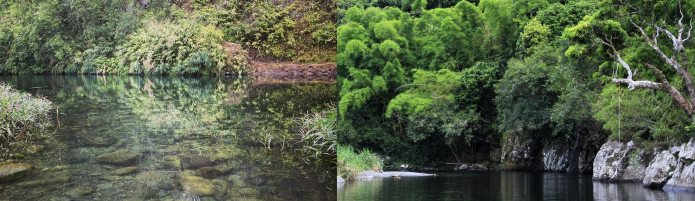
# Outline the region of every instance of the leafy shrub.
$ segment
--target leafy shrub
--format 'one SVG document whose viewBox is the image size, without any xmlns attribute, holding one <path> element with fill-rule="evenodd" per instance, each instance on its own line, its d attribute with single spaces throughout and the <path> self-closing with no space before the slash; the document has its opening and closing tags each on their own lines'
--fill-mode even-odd
<svg viewBox="0 0 695 201">
<path fill-rule="evenodd" d="M 181 75 L 220 73 L 224 71 L 227 64 L 226 59 L 226 55 L 221 44 L 223 40 L 223 35 L 221 31 L 212 25 L 204 26 L 194 21 L 184 19 L 176 23 L 165 21 L 150 21 L 146 26 L 130 36 L 130 40 L 118 48 L 117 56 L 121 59 L 118 65 L 118 72 L 122 73 L 137 74 L 141 73 L 150 74 L 162 74 Z"/>
<path fill-rule="evenodd" d="M 44 98 L 40 97 L 34 97 L 30 94 L 17 91 L 4 83 L 0 83 L 0 164 L 14 153 L 19 152 L 32 145 L 32 140 L 40 137 L 45 136 L 44 130 L 51 125 L 49 113 L 52 103 Z"/>
</svg>

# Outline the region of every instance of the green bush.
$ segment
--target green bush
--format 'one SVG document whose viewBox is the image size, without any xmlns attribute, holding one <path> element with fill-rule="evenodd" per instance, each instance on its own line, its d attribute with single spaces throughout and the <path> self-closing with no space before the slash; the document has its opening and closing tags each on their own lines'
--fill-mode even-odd
<svg viewBox="0 0 695 201">
<path fill-rule="evenodd" d="M 4 83 L 0 83 L 0 163 L 2 163 L 14 153 L 21 152 L 28 147 L 32 145 L 32 141 L 46 135 L 45 131 L 51 124 L 49 112 L 51 109 L 51 102 L 42 97 L 34 97 L 30 94 L 17 91 Z"/>
<path fill-rule="evenodd" d="M 223 35 L 221 31 L 215 27 L 211 25 L 204 26 L 194 21 L 184 19 L 176 23 L 165 21 L 150 21 L 146 26 L 130 36 L 130 40 L 118 48 L 116 56 L 121 59 L 115 72 L 119 73 L 136 74 L 159 74 L 182 75 L 221 73 L 227 68 L 226 58 L 227 56 L 222 47 Z"/>
</svg>

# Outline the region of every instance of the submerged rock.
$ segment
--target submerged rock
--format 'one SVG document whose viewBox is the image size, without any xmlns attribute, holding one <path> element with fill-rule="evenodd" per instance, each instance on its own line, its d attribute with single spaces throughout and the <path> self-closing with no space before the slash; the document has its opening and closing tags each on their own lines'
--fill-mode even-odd
<svg viewBox="0 0 695 201">
<path fill-rule="evenodd" d="M 115 175 L 125 175 L 130 174 L 138 170 L 138 167 L 124 167 L 126 168 L 122 168 L 111 171 L 110 174 Z"/>
<path fill-rule="evenodd" d="M 22 182 L 15 184 L 17 187 L 24 188 L 32 188 L 40 186 L 46 186 L 50 185 L 63 184 L 67 183 L 71 181 L 71 177 L 69 175 L 65 174 L 48 174 L 50 175 L 45 175 L 40 178 L 40 179 L 29 181 Z"/>
<path fill-rule="evenodd" d="M 123 149 L 110 153 L 104 154 L 98 157 L 97 158 L 97 162 L 102 163 L 104 163 L 116 165 L 130 165 L 134 164 L 137 160 L 139 156 L 139 154 L 130 151 L 125 149 Z"/>
<path fill-rule="evenodd" d="M 210 179 L 214 178 L 222 174 L 222 171 L 212 167 L 201 167 L 196 171 L 198 176 L 204 177 Z"/>
<path fill-rule="evenodd" d="M 201 177 L 184 175 L 180 182 L 182 188 L 184 192 L 195 195 L 200 196 L 213 196 L 216 191 L 215 186 L 212 182 Z"/>
<path fill-rule="evenodd" d="M 78 198 L 85 195 L 88 195 L 94 192 L 94 190 L 92 187 L 86 186 L 81 186 L 68 190 L 65 194 L 73 198 Z"/>
<path fill-rule="evenodd" d="M 105 136 L 87 137 L 81 141 L 87 146 L 102 147 L 103 147 L 111 145 L 117 142 L 118 141 L 115 137 L 108 135 Z"/>
<path fill-rule="evenodd" d="M 12 163 L 14 164 L 9 164 L 0 166 L 0 183 L 4 182 L 13 181 L 19 179 L 20 179 L 26 176 L 33 170 L 33 166 L 31 164 L 21 163 Z"/>
<path fill-rule="evenodd" d="M 189 156 L 184 156 L 180 157 L 180 164 L 181 168 L 186 169 L 195 169 L 207 166 L 212 166 L 212 161 L 208 158 L 203 156 L 197 155 L 187 155 Z"/>
<path fill-rule="evenodd" d="M 157 196 L 159 190 L 157 188 L 149 187 L 146 187 L 142 188 L 138 188 L 134 193 L 134 194 L 137 198 L 146 199 L 150 199 L 156 196 Z"/>
<path fill-rule="evenodd" d="M 644 187 L 655 188 L 662 188 L 671 177 L 672 172 L 677 160 L 669 151 L 662 151 L 652 160 L 650 164 L 646 169 L 646 173 L 644 178 L 642 182 Z"/>
<path fill-rule="evenodd" d="M 250 179 L 249 178 L 248 182 L 255 186 L 259 186 L 264 184 L 268 181 L 266 180 L 261 177 L 255 177 Z"/>
<path fill-rule="evenodd" d="M 245 195 L 259 195 L 260 193 L 257 189 L 251 188 L 240 188 L 239 191 L 240 194 Z"/>
</svg>

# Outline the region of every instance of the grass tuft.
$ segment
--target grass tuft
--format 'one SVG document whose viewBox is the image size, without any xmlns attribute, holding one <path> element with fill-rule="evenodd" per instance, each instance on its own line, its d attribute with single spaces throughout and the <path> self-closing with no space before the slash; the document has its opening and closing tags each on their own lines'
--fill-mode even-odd
<svg viewBox="0 0 695 201">
<path fill-rule="evenodd" d="M 338 151 L 337 174 L 342 177 L 348 180 L 355 180 L 360 172 L 369 170 L 373 171 L 382 172 L 382 163 L 378 156 L 374 153 L 367 149 L 365 149 L 358 153 L 350 146 L 338 145 Z"/>
</svg>

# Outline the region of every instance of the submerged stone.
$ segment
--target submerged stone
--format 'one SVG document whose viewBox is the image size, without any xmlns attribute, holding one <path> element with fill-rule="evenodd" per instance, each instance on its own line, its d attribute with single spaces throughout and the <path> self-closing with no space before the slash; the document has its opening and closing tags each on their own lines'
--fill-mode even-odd
<svg viewBox="0 0 695 201">
<path fill-rule="evenodd" d="M 180 157 L 180 162 L 181 168 L 186 169 L 195 169 L 207 166 L 211 166 L 212 165 L 212 161 L 208 158 L 203 156 L 197 155 L 187 155 L 189 156 L 184 156 Z"/>
<path fill-rule="evenodd" d="M 150 199 L 156 196 L 159 192 L 160 191 L 156 188 L 150 187 L 145 187 L 143 188 L 138 188 L 134 193 L 135 196 L 142 199 Z"/>
<path fill-rule="evenodd" d="M 122 168 L 111 171 L 110 174 L 115 175 L 125 175 L 130 174 L 138 170 L 138 167 L 124 167 L 126 168 Z"/>
<path fill-rule="evenodd" d="M 222 174 L 223 173 L 219 170 L 215 168 L 211 167 L 201 167 L 196 171 L 198 176 L 204 177 L 210 179 L 214 178 Z"/>
<path fill-rule="evenodd" d="M 134 164 L 137 160 L 140 154 L 132 152 L 128 150 L 123 149 L 110 153 L 104 154 L 96 158 L 99 163 L 104 163 L 116 165 L 130 165 Z"/>
<path fill-rule="evenodd" d="M 73 198 L 78 198 L 82 196 L 90 194 L 94 192 L 94 189 L 88 186 L 81 186 L 72 189 L 66 192 L 66 196 L 67 195 Z"/>
<path fill-rule="evenodd" d="M 242 177 L 238 175 L 232 175 L 228 177 L 227 180 L 233 183 L 233 185 L 235 188 L 246 187 L 247 185 L 247 183 L 241 179 Z"/>
<path fill-rule="evenodd" d="M 84 139 L 83 140 L 84 145 L 88 146 L 103 147 L 111 145 L 117 142 L 118 141 L 115 137 L 109 136 L 99 136 L 95 137 L 87 137 Z"/>
<path fill-rule="evenodd" d="M 193 176 L 187 176 L 187 175 L 182 177 L 181 182 L 180 182 L 184 192 L 195 195 L 200 196 L 210 196 L 214 195 L 216 191 L 215 186 L 212 182 L 201 177 Z"/>
<path fill-rule="evenodd" d="M 33 168 L 33 166 L 29 164 L 23 163 L 12 163 L 14 164 L 9 164 L 0 166 L 0 183 L 5 182 L 11 181 L 23 178 L 29 174 Z"/>
<path fill-rule="evenodd" d="M 62 174 L 58 175 L 46 175 L 40 179 L 36 180 L 28 181 L 15 184 L 17 187 L 24 188 L 32 188 L 40 186 L 44 186 L 67 183 L 71 181 L 71 177 L 69 175 L 65 174 Z"/>
<path fill-rule="evenodd" d="M 239 188 L 239 193 L 243 195 L 259 195 L 260 193 L 259 191 L 253 188 L 241 188 L 240 190 Z"/>
<path fill-rule="evenodd" d="M 255 177 L 250 179 L 247 181 L 253 185 L 258 186 L 265 184 L 267 180 L 266 180 L 261 177 Z"/>
</svg>

